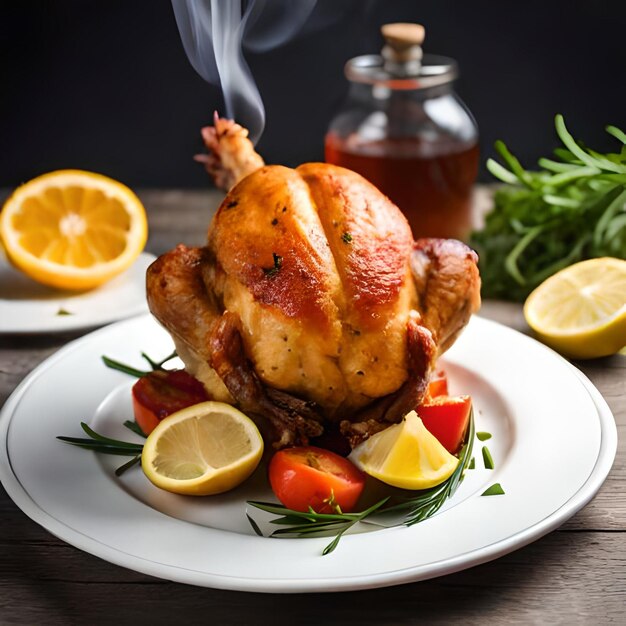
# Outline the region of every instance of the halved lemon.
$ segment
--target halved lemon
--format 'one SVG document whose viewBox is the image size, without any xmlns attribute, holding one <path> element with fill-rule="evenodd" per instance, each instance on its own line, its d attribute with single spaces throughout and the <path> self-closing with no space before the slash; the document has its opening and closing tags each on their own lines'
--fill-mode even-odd
<svg viewBox="0 0 626 626">
<path fill-rule="evenodd" d="M 6 202 L 0 214 L 0 235 L 8 257 L 14 265 L 36 281 L 62 289 L 83 290 L 98 286 L 128 268 L 143 250 L 147 237 L 147 222 L 144 208 L 138 197 L 126 186 L 110 178 L 95 173 L 78 170 L 59 170 L 38 177 L 18 187 Z"/>
<path fill-rule="evenodd" d="M 253 421 L 232 406 L 224 403 L 209 401 L 183 409 L 163 419 L 147 438 L 142 453 L 142 468 L 149 480 L 158 487 L 171 492 L 192 495 L 210 495 L 225 492 L 237 486 L 250 476 L 260 462 L 264 446 L 262 437 Z"/>
<path fill-rule="evenodd" d="M 524 306 L 524 314 L 527 322 L 542 341 L 564 355 L 574 358 L 594 358 L 616 353 L 626 345 L 626 260 L 609 257 L 603 257 L 580 262 L 562 270 L 546 280 L 529 295 Z"/>
<path fill-rule="evenodd" d="M 428 431 L 415 411 L 411 411 L 399 424 L 393 425 L 369 438 L 354 449 L 349 457 L 360 469 L 382 482 L 399 488 L 415 490 L 426 489 L 437 485 L 449 478 L 457 467 L 459 460 L 447 451 L 435 437 Z"/>
</svg>

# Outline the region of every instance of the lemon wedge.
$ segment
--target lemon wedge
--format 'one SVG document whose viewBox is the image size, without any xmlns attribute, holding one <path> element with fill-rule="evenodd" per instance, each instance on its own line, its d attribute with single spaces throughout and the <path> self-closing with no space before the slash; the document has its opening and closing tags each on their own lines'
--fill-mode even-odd
<svg viewBox="0 0 626 626">
<path fill-rule="evenodd" d="M 616 353 L 626 345 L 626 261 L 617 258 L 605 257 L 580 262 L 562 270 L 546 280 L 529 295 L 524 306 L 524 315 L 527 322 L 542 341 L 564 355 L 573 358 L 594 358 Z"/>
<path fill-rule="evenodd" d="M 426 489 L 437 485 L 449 478 L 457 467 L 459 460 L 447 451 L 435 437 L 428 431 L 415 411 L 410 411 L 400 424 L 393 425 L 369 438 L 354 449 L 349 457 L 362 471 L 387 484 L 404 489 L 417 490 Z"/>
<path fill-rule="evenodd" d="M 232 406 L 224 403 L 208 401 L 183 409 L 163 419 L 147 438 L 142 453 L 142 468 L 149 480 L 158 487 L 171 492 L 192 495 L 210 495 L 225 492 L 237 486 L 250 476 L 260 462 L 264 447 L 262 437 L 253 421 Z"/>
<path fill-rule="evenodd" d="M 59 170 L 38 177 L 18 187 L 6 202 L 0 214 L 0 235 L 10 261 L 19 269 L 38 282 L 62 289 L 83 290 L 100 285 L 128 268 L 144 249 L 148 231 L 145 210 L 140 200 L 128 187 L 110 178 L 95 173 L 77 170 Z"/>
</svg>

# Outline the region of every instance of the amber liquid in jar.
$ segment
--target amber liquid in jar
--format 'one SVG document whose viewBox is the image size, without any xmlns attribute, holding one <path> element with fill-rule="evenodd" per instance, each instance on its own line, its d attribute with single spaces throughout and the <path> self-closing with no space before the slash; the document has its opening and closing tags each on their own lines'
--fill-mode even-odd
<svg viewBox="0 0 626 626">
<path fill-rule="evenodd" d="M 477 142 L 463 143 L 455 140 L 448 145 L 432 145 L 415 138 L 385 139 L 351 146 L 350 137 L 344 139 L 331 132 L 325 138 L 325 157 L 327 162 L 348 168 L 364 176 L 393 201 L 404 213 L 412 228 L 414 237 L 447 237 L 465 239 L 471 230 L 471 200 L 472 186 L 477 176 L 479 161 L 479 149 Z"/>
</svg>

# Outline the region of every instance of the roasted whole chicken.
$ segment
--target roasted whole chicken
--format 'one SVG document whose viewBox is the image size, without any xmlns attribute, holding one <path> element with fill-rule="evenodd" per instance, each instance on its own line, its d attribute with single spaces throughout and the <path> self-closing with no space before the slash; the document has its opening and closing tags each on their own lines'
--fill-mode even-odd
<svg viewBox="0 0 626 626">
<path fill-rule="evenodd" d="M 480 283 L 475 252 L 457 240 L 413 239 L 408 223 L 398 208 L 369 182 L 350 170 L 323 163 L 306 163 L 294 169 L 263 163 L 240 125 L 216 117 L 214 126 L 202 130 L 209 154 L 199 157 L 219 185 L 230 189 L 209 227 L 207 246 L 198 249 L 180 245 L 157 259 L 147 271 L 147 291 L 150 310 L 172 336 L 187 370 L 202 382 L 213 399 L 232 403 L 254 418 L 276 448 L 341 436 L 351 447 L 397 421 L 421 402 L 438 357 L 450 347 L 480 304 Z"/>
</svg>

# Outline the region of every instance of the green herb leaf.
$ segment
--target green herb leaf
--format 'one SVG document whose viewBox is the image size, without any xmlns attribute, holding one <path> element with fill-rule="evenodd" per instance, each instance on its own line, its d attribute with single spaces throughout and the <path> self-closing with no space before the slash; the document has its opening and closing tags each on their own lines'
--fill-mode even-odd
<svg viewBox="0 0 626 626">
<path fill-rule="evenodd" d="M 61 307 L 60 307 L 57 312 L 56 315 L 59 316 L 69 316 L 74 314 L 71 312 Z"/>
<path fill-rule="evenodd" d="M 484 441 L 491 439 L 492 437 L 491 433 L 483 431 L 477 431 L 476 436 L 481 442 Z"/>
<path fill-rule="evenodd" d="M 142 431 L 141 427 L 135 422 L 137 421 L 126 420 L 123 424 L 124 426 L 141 437 L 146 438 L 146 434 Z"/>
<path fill-rule="evenodd" d="M 264 536 L 259 527 L 252 517 L 248 514 L 246 514 L 246 516 L 250 524 L 254 531 L 257 535 L 262 537 Z"/>
<path fill-rule="evenodd" d="M 138 446 L 134 448 L 111 445 L 88 439 L 84 439 L 69 437 L 57 436 L 59 440 L 82 448 L 89 449 L 99 452 L 109 454 L 127 456 L 133 456 L 141 452 L 143 446 Z"/>
<path fill-rule="evenodd" d="M 481 495 L 482 496 L 503 495 L 506 493 L 505 492 L 500 484 L 501 483 L 495 483 L 485 490 Z"/>
<path fill-rule="evenodd" d="M 352 242 L 353 240 L 352 234 L 348 232 L 344 232 L 342 236 L 342 241 L 347 244 Z"/>
<path fill-rule="evenodd" d="M 81 428 L 90 438 L 81 438 L 62 436 L 56 437 L 61 441 L 79 447 L 101 453 L 124 456 L 132 456 L 136 458 L 116 469 L 116 475 L 120 475 L 126 470 L 139 462 L 143 448 L 143 444 L 127 442 L 106 437 L 95 432 L 85 423 L 81 421 Z"/>
<path fill-rule="evenodd" d="M 148 362 L 151 367 L 153 371 L 163 371 L 166 369 L 162 366 L 169 361 L 177 357 L 177 352 L 173 350 L 173 352 L 160 361 L 155 361 L 148 356 L 145 352 L 141 352 L 141 356 Z"/>
<path fill-rule="evenodd" d="M 283 257 L 275 253 L 272 253 L 274 266 L 270 268 L 263 268 L 264 274 L 269 278 L 276 276 L 281 268 L 282 267 Z"/>
<path fill-rule="evenodd" d="M 487 446 L 482 446 L 482 452 L 483 460 L 485 469 L 493 470 L 495 466 L 490 452 Z"/>
<path fill-rule="evenodd" d="M 102 360 L 107 367 L 114 369 L 135 377 L 140 378 L 148 374 L 150 372 L 137 369 L 112 359 L 104 355 L 103 354 Z"/>
<path fill-rule="evenodd" d="M 110 445 L 121 447 L 133 448 L 136 447 L 143 447 L 143 444 L 139 444 L 126 442 L 120 440 L 109 438 L 105 436 L 99 434 L 89 427 L 89 425 L 84 422 L 81 422 L 80 425 L 83 430 L 88 436 L 97 441 L 103 442 Z"/>
<path fill-rule="evenodd" d="M 135 377 L 140 378 L 148 374 L 152 371 L 158 370 L 162 371 L 166 368 L 162 366 L 169 361 L 177 357 L 177 352 L 175 351 L 170 354 L 160 361 L 155 361 L 149 357 L 146 353 L 141 352 L 141 355 L 149 364 L 152 370 L 148 371 L 140 370 L 126 364 L 122 363 L 104 355 L 101 357 L 105 365 L 110 368 L 114 369 Z"/>
<path fill-rule="evenodd" d="M 538 171 L 526 170 L 502 142 L 497 142 L 496 149 L 502 159 L 503 165 L 491 159 L 487 161 L 487 169 L 498 179 L 505 183 L 495 193 L 493 210 L 486 216 L 484 229 L 471 235 L 470 244 L 479 252 L 483 297 L 522 301 L 537 286 L 552 274 L 577 261 L 604 256 L 626 258 L 626 164 L 626 148 L 622 145 L 619 153 L 601 154 L 576 141 L 566 128 L 563 116 L 554 118 L 557 134 L 565 147 L 554 150 L 556 159 L 540 158 Z M 605 129 L 622 144 L 626 143 L 626 133 L 612 125 Z"/>
<path fill-rule="evenodd" d="M 115 475 L 119 477 L 126 471 L 135 465 L 141 462 L 141 454 L 139 454 L 126 463 L 119 467 L 115 471 Z"/>
</svg>

